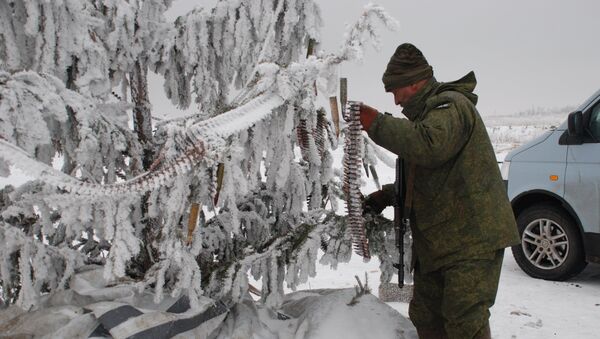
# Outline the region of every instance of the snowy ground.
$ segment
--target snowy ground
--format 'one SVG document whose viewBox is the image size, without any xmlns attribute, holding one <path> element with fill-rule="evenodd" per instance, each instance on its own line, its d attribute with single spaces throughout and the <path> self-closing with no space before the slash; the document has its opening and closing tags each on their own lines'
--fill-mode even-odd
<svg viewBox="0 0 600 339">
<path fill-rule="evenodd" d="M 600 328 L 598 324 L 600 317 L 600 265 L 590 265 L 578 276 L 567 282 L 554 282 L 534 279 L 526 275 L 517 265 L 510 250 L 506 250 L 496 303 L 492 310 L 491 325 L 493 337 L 497 339 L 526 338 L 545 338 L 590 339 L 600 337 Z M 331 270 L 327 267 L 318 264 L 317 276 L 298 289 L 339 288 L 356 286 L 355 274 L 363 280 L 366 271 L 373 294 L 378 295 L 379 277 L 378 261 L 374 259 L 364 264 L 361 258 L 354 256 L 350 263 L 339 265 L 337 270 Z M 408 318 L 408 304 L 393 302 L 388 304 Z"/>
</svg>

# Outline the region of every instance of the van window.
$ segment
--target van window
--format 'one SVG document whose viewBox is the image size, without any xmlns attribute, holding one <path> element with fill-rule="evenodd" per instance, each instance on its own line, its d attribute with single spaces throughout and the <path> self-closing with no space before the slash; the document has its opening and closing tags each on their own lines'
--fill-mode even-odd
<svg viewBox="0 0 600 339">
<path fill-rule="evenodd" d="M 593 109 L 591 113 L 590 120 L 589 129 L 591 133 L 594 137 L 596 141 L 600 141 L 600 104 L 597 104 Z"/>
</svg>

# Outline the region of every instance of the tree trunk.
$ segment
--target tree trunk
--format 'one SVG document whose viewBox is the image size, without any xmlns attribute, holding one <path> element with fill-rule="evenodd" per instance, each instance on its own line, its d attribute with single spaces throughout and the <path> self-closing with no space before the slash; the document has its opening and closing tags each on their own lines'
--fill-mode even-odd
<svg viewBox="0 0 600 339">
<path fill-rule="evenodd" d="M 139 141 L 143 148 L 143 155 L 142 162 L 144 171 L 149 170 L 154 160 L 154 156 L 151 114 L 151 107 L 148 96 L 147 77 L 147 64 L 139 59 L 135 63 L 133 70 L 129 73 L 130 83 L 131 99 L 134 105 L 133 112 L 133 127 Z M 128 274 L 132 277 L 140 280 L 154 263 L 158 252 L 154 245 L 157 243 L 157 239 L 160 235 L 161 219 L 149 219 L 147 215 L 148 207 L 148 194 L 145 194 L 141 204 L 142 222 L 145 224 L 142 231 L 142 249 L 139 255 L 133 259 L 129 267 Z"/>
<path fill-rule="evenodd" d="M 73 109 L 69 105 L 66 108 L 70 130 L 67 132 L 71 134 L 72 143 L 79 144 L 80 140 L 79 135 L 79 123 L 77 119 L 76 115 Z M 78 61 L 79 63 L 78 57 L 72 56 L 72 61 L 71 65 L 67 69 L 67 75 L 66 88 L 76 92 L 78 89 L 75 83 L 78 75 Z M 77 165 L 70 156 L 67 152 L 63 152 L 64 156 L 63 171 L 64 172 L 70 175 L 74 175 L 74 171 Z"/>
<path fill-rule="evenodd" d="M 133 113 L 133 121 L 134 129 L 143 148 L 143 166 L 144 170 L 148 170 L 154 159 L 151 113 L 151 106 L 148 98 L 147 77 L 147 65 L 139 60 L 135 64 L 132 72 L 130 72 L 130 85 L 132 100 L 134 104 Z"/>
</svg>

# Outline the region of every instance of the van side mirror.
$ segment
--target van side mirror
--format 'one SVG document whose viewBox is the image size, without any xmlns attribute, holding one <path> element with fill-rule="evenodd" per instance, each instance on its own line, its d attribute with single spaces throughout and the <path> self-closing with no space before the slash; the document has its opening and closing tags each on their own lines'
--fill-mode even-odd
<svg viewBox="0 0 600 339">
<path fill-rule="evenodd" d="M 584 132 L 583 119 L 583 115 L 581 111 L 575 111 L 577 112 L 570 113 L 568 117 L 568 132 L 570 137 L 579 138 L 583 137 Z"/>
<path fill-rule="evenodd" d="M 570 113 L 568 117 L 568 130 L 563 133 L 559 140 L 559 145 L 579 145 L 583 144 L 585 132 L 583 115 L 581 111 L 575 111 L 577 112 Z"/>
</svg>

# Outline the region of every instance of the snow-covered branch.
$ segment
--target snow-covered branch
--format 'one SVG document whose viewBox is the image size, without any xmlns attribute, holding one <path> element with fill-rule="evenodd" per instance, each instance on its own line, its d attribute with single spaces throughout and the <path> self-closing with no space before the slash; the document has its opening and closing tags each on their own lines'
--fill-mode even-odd
<svg viewBox="0 0 600 339">
<path fill-rule="evenodd" d="M 83 180 L 91 182 L 110 184 L 115 182 L 119 174 L 129 177 L 140 170 L 139 144 L 127 124 L 127 117 L 123 115 L 125 107 L 118 104 L 100 104 L 66 88 L 58 78 L 48 75 L 31 72 L 20 72 L 11 75 L 0 71 L 0 136 L 3 140 L 2 145 L 3 158 L 20 157 L 24 160 L 13 159 L 14 164 L 35 175 L 39 175 L 45 171 L 45 177 L 55 172 L 50 166 L 57 152 L 64 157 L 63 170 L 73 176 L 77 175 Z M 69 182 L 77 181 L 81 185 L 85 184 L 79 180 L 74 178 L 65 178 L 63 174 L 60 179 Z M 35 158 L 39 163 L 30 158 Z"/>
<path fill-rule="evenodd" d="M 0 249 L 0 279 L 2 283 L 3 297 L 15 300 L 5 300 L 5 302 L 14 302 L 23 308 L 28 309 L 37 304 L 39 296 L 50 291 L 65 289 L 68 280 L 75 270 L 84 264 L 85 256 L 78 251 L 64 247 L 60 248 L 44 244 L 40 239 L 35 239 L 21 231 L 12 225 L 0 221 L 0 241 L 3 245 Z M 15 284 L 18 280 L 19 284 Z"/>
<path fill-rule="evenodd" d="M 194 93 L 201 110 L 214 115 L 228 104 L 231 85 L 238 90 L 247 85 L 249 80 L 254 76 L 256 65 L 267 62 L 271 62 L 286 65 L 298 59 L 303 52 L 307 36 L 316 39 L 320 22 L 317 8 L 313 1 L 293 0 L 270 0 L 260 1 L 237 0 L 233 1 L 219 1 L 213 9 L 197 9 L 177 19 L 174 26 L 165 32 L 165 37 L 153 50 L 150 60 L 154 70 L 165 77 L 165 91 L 173 103 L 181 107 L 189 107 Z"/>
</svg>

